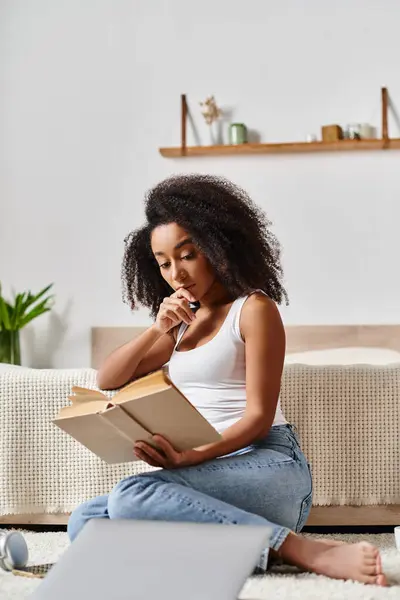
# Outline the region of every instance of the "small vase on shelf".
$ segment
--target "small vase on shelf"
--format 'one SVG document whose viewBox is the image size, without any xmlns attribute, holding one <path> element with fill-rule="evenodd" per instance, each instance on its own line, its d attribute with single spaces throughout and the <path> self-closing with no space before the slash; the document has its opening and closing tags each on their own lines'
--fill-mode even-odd
<svg viewBox="0 0 400 600">
<path fill-rule="evenodd" d="M 217 144 L 216 140 L 215 127 L 214 123 L 210 123 L 208 127 L 209 131 L 209 144 L 212 146 Z"/>
<path fill-rule="evenodd" d="M 202 113 L 206 122 L 209 127 L 209 133 L 210 145 L 216 145 L 217 143 L 218 134 L 216 130 L 217 122 L 222 113 L 222 112 L 218 107 L 213 96 L 209 96 L 204 102 L 200 102 L 200 106 L 202 106 Z"/>
<path fill-rule="evenodd" d="M 229 130 L 229 144 L 234 145 L 243 144 L 248 142 L 247 135 L 247 130 L 246 126 L 242 123 L 231 123 Z"/>
<path fill-rule="evenodd" d="M 16 365 L 21 365 L 20 341 L 19 330 L 4 330 L 0 330 L 0 363 L 6 363 Z"/>
</svg>

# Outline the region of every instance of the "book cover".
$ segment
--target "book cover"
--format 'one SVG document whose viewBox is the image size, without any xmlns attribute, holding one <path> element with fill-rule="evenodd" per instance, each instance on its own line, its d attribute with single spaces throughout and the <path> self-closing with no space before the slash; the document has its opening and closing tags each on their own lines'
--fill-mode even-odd
<svg viewBox="0 0 400 600">
<path fill-rule="evenodd" d="M 63 407 L 53 422 L 59 427 L 108 463 L 118 463 L 138 460 L 133 453 L 133 446 L 136 441 L 142 440 L 156 447 L 150 436 L 156 433 L 165 436 L 179 452 L 221 440 L 221 436 L 173 384 L 164 370 L 159 370 L 134 381 L 121 388 L 111 399 L 100 391 L 74 386 L 70 398 L 72 405 Z"/>
</svg>

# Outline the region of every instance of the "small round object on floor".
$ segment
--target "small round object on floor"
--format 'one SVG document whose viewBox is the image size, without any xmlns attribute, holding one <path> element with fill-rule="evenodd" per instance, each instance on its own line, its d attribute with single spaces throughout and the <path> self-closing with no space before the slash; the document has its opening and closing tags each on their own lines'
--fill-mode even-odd
<svg viewBox="0 0 400 600">
<path fill-rule="evenodd" d="M 25 539 L 21 533 L 16 531 L 12 531 L 10 532 L 0 532 L 0 567 L 7 571 L 11 571 L 12 569 L 24 567 L 27 563 L 29 554 L 27 545 Z"/>
</svg>

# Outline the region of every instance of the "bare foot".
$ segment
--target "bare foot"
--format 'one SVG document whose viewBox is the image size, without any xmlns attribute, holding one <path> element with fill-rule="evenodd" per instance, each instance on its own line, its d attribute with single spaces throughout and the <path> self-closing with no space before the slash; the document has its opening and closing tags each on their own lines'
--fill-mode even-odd
<svg viewBox="0 0 400 600">
<path fill-rule="evenodd" d="M 367 584 L 374 584 L 386 587 L 387 582 L 382 570 L 381 559 L 377 548 L 366 542 L 362 542 L 355 544 L 328 544 L 323 540 L 313 540 L 293 534 L 289 534 L 278 553 L 284 560 L 313 572 L 337 579 L 352 580 Z"/>
<path fill-rule="evenodd" d="M 277 552 L 271 549 L 270 548 L 268 559 L 268 569 L 274 566 L 281 566 L 286 563 L 294 565 L 295 563 L 291 562 L 288 559 L 284 560 L 282 556 Z M 341 546 L 346 544 L 346 542 L 330 539 L 316 538 L 318 539 L 309 538 L 316 542 L 323 544 L 326 548 L 331 547 Z M 296 566 L 299 567 L 298 563 Z"/>
<path fill-rule="evenodd" d="M 317 538 L 315 541 L 322 543 L 328 546 L 339 546 L 346 545 L 346 542 L 337 540 L 329 539 Z"/>
<path fill-rule="evenodd" d="M 378 549 L 372 545 L 366 542 L 361 542 L 356 544 L 347 544 L 329 548 L 322 552 L 318 552 L 314 558 L 313 567 L 314 572 L 341 579 L 350 579 L 364 583 L 380 585 L 386 586 L 386 579 L 382 572 L 381 560 Z"/>
</svg>

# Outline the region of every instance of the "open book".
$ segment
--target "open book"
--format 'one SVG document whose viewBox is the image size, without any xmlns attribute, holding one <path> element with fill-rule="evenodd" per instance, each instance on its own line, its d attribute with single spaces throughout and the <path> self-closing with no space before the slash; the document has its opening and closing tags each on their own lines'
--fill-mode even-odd
<svg viewBox="0 0 400 600">
<path fill-rule="evenodd" d="M 137 460 L 133 452 L 134 442 L 141 440 L 157 447 L 150 437 L 156 433 L 168 438 L 177 451 L 182 451 L 221 440 L 221 436 L 173 384 L 163 370 L 159 370 L 134 381 L 119 390 L 111 399 L 102 392 L 76 386 L 72 388 L 73 395 L 69 396 L 73 406 L 63 407 L 53 422 L 101 458 L 108 463 L 119 463 Z"/>
</svg>

